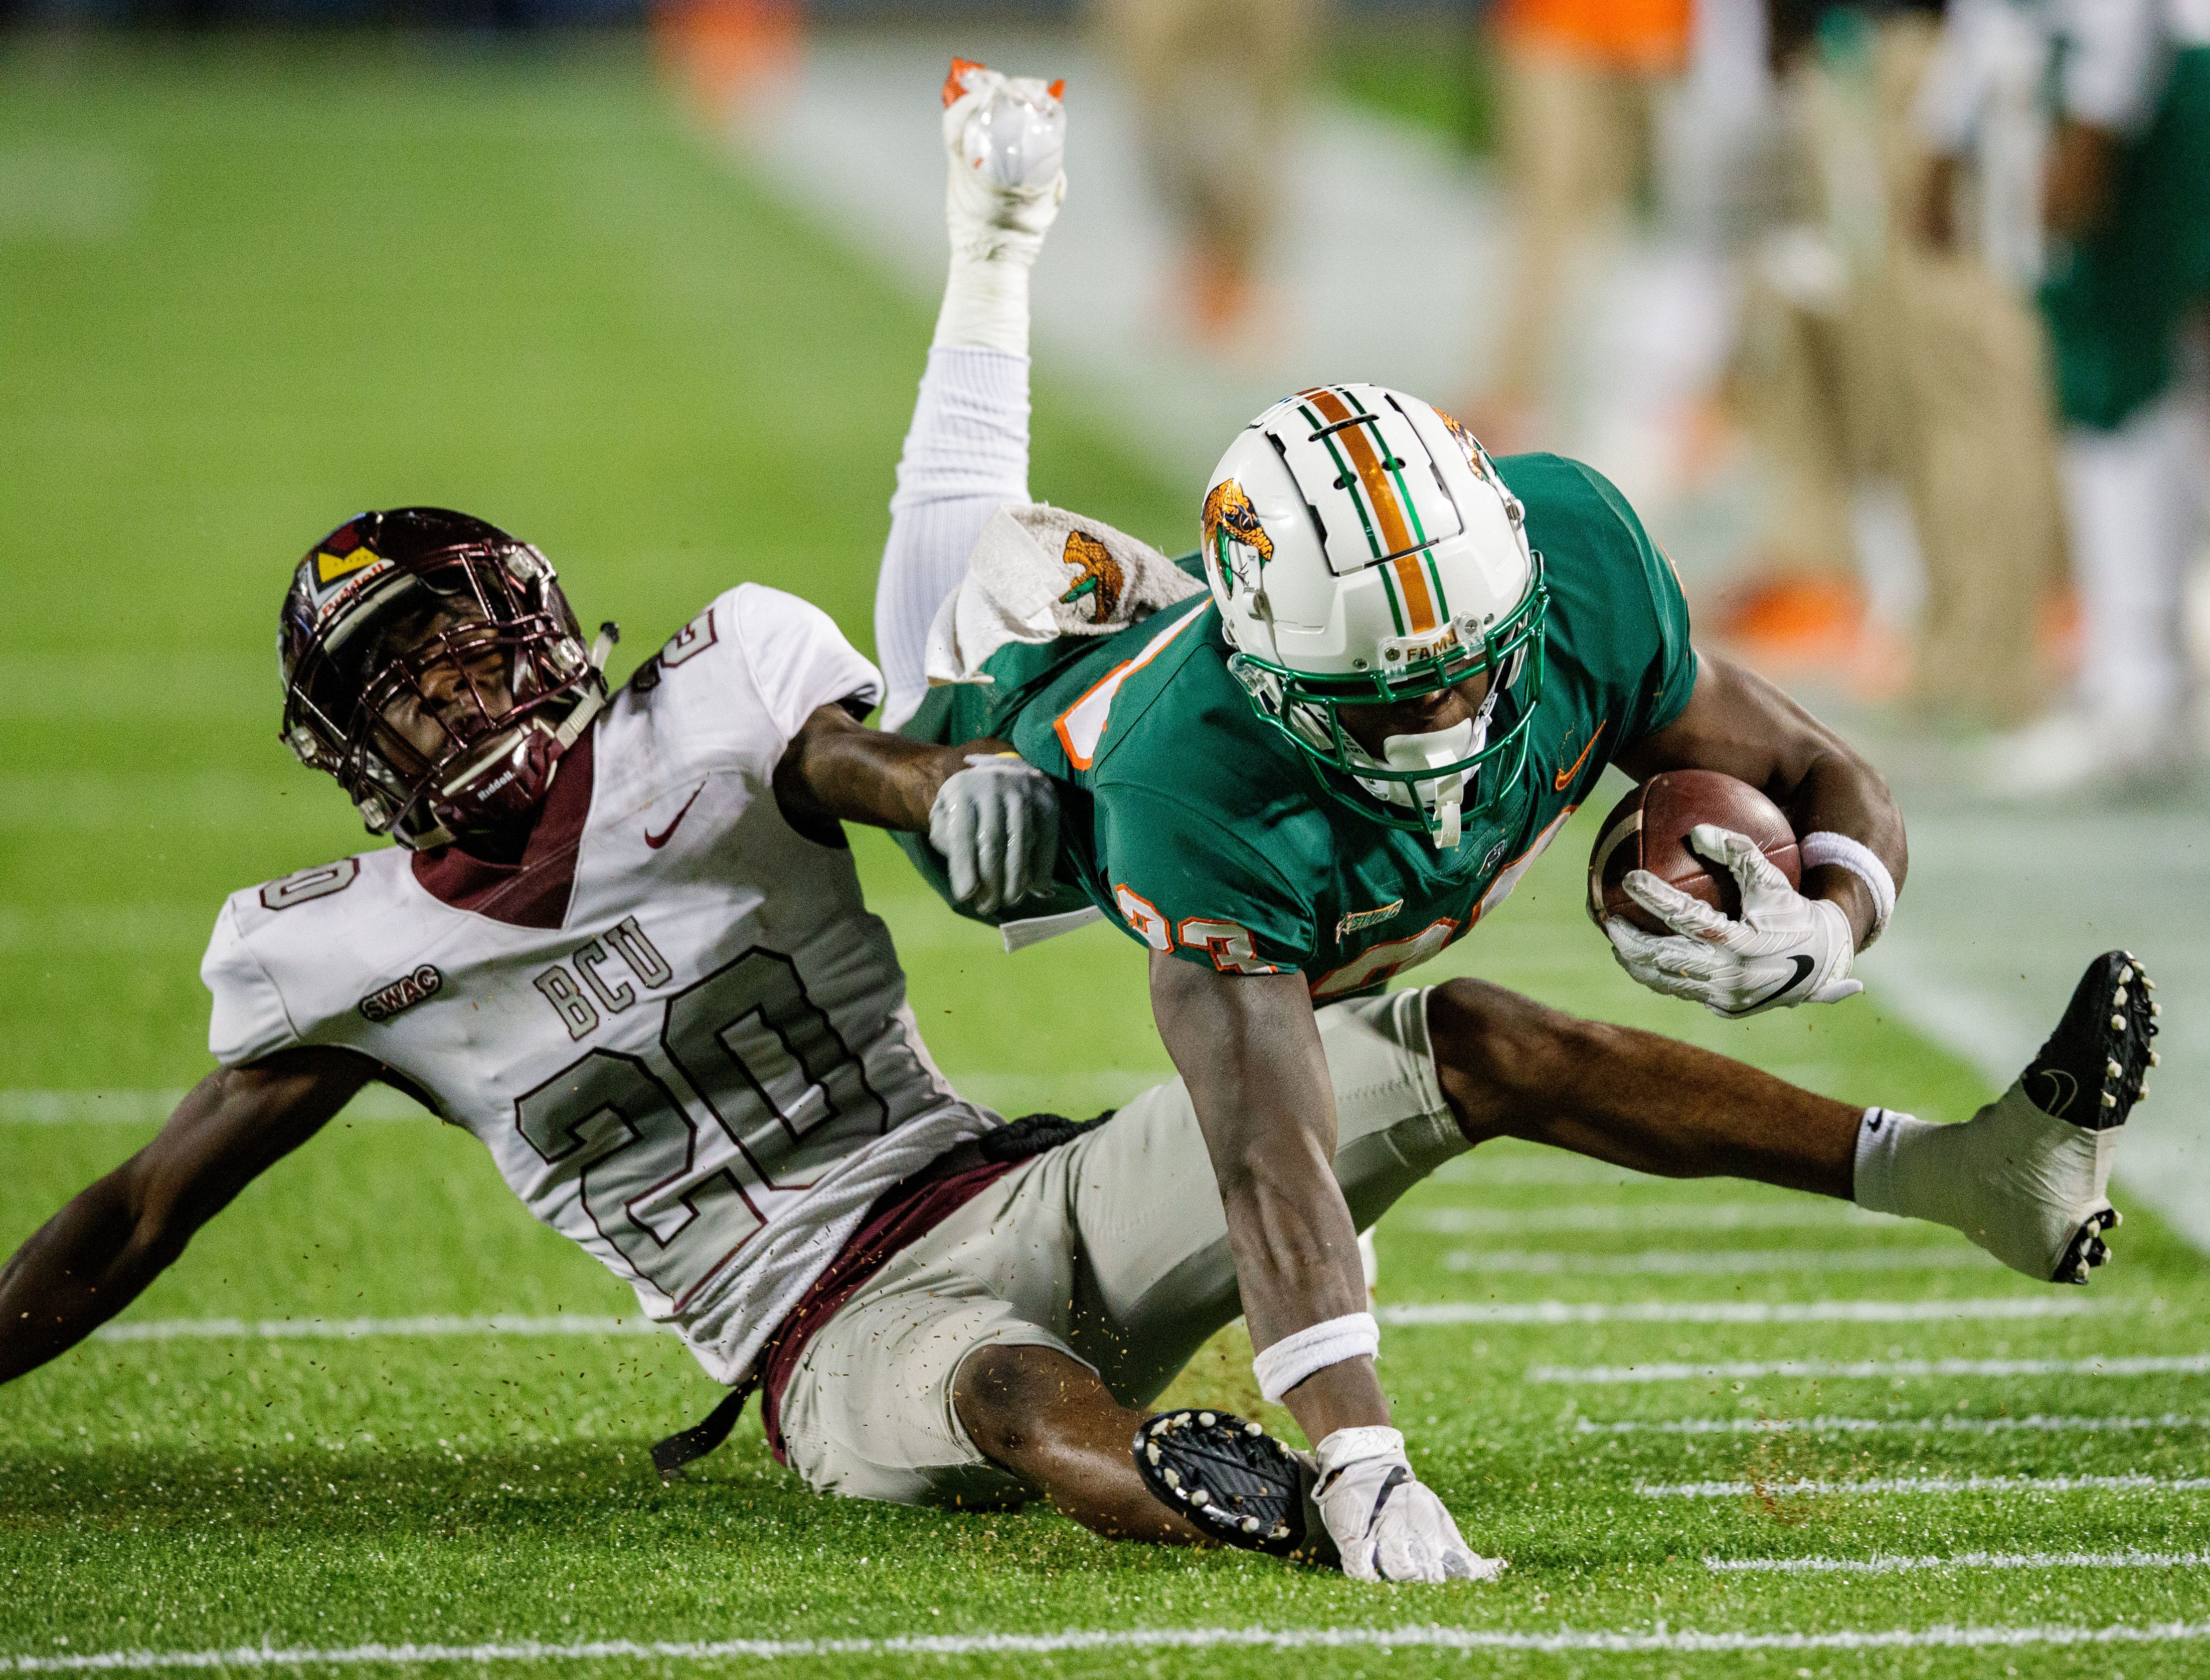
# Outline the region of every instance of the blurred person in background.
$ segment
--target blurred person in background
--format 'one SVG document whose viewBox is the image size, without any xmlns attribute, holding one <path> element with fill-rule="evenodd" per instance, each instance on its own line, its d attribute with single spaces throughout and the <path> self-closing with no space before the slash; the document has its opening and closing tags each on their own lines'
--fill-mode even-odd
<svg viewBox="0 0 2210 1680">
<path fill-rule="evenodd" d="M 1182 325 L 1199 343 L 1224 348 L 1250 328 L 1259 302 L 1259 263 L 1279 209 L 1277 189 L 1324 0 L 1099 0 L 1097 21 L 1108 50 L 1131 79 L 1146 161 L 1176 221 L 1183 246 Z"/>
<path fill-rule="evenodd" d="M 1761 244 L 1750 283 L 1741 368 L 1745 421 L 1779 479 L 1764 548 L 1770 573 L 1738 603 L 1730 628 L 1752 647 L 1784 654 L 1845 650 L 1877 658 L 1877 643 L 1859 637 L 1862 601 L 1893 638 L 1917 619 L 1908 693 L 1923 710 L 1997 724 L 2019 722 L 2046 692 L 2037 654 L 2038 604 L 2061 570 L 2061 527 L 2042 342 L 2014 261 L 2008 279 L 1995 265 L 2017 238 L 1958 237 L 1958 197 L 1970 189 L 1989 204 L 2002 197 L 2001 129 L 1978 106 L 1937 136 L 1924 115 L 1945 45 L 1939 0 L 1839 5 L 1819 0 L 1767 0 L 1772 49 L 1788 126 L 1793 218 Z M 1968 142 L 1984 127 L 1990 145 L 1973 153 Z"/>
<path fill-rule="evenodd" d="M 1650 176 L 1658 100 L 1686 67 L 1690 46 L 1691 0 L 1501 0 L 1491 18 L 1500 69 L 1502 163 L 1513 203 L 1511 264 L 1495 366 L 1487 390 L 1468 405 L 1475 430 L 1500 451 L 1525 449 L 1545 430 L 1541 409 L 1575 260 L 1594 232 L 1626 215 Z"/>
<path fill-rule="evenodd" d="M 2201 747 L 2183 630 L 2184 579 L 2197 541 L 2206 471 L 2200 305 L 2210 293 L 2210 4 L 2204 0 L 2052 0 L 2021 10 L 2036 29 L 2055 104 L 2043 195 L 2048 266 L 2041 298 L 2056 357 L 2067 520 L 2081 610 L 2082 660 L 2076 694 L 2053 716 L 1996 745 L 1986 769 L 1996 789 L 2026 795 L 2092 785 L 2153 784 L 2190 766 Z"/>
</svg>

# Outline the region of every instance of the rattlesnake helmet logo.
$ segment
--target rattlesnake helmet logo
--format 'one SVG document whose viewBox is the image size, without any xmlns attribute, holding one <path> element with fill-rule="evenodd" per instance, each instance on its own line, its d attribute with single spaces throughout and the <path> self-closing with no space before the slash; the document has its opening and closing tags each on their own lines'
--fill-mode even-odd
<svg viewBox="0 0 2210 1680">
<path fill-rule="evenodd" d="M 1223 528 L 1231 537 L 1256 553 L 1262 567 L 1274 559 L 1274 547 L 1246 492 L 1237 480 L 1227 478 L 1213 487 L 1206 497 L 1202 511 L 1202 538 L 1207 551 L 1216 551 L 1217 535 Z M 1247 586 L 1252 580 L 1238 577 Z"/>
<path fill-rule="evenodd" d="M 1060 598 L 1062 603 L 1072 604 L 1085 595 L 1092 596 L 1090 623 L 1099 625 L 1113 621 L 1125 584 L 1124 571 L 1101 541 L 1077 529 L 1069 532 L 1062 553 L 1063 561 L 1078 572 L 1069 589 Z"/>
<path fill-rule="evenodd" d="M 1468 463 L 1480 477 L 1494 483 L 1495 478 L 1483 447 L 1464 424 L 1446 412 L 1438 408 L 1434 411 L 1459 446 Z"/>
</svg>

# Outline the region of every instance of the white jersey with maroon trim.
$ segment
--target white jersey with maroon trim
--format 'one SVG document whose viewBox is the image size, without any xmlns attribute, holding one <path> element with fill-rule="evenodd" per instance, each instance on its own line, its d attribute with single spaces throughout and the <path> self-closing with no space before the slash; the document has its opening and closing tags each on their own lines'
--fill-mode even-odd
<svg viewBox="0 0 2210 1680">
<path fill-rule="evenodd" d="M 771 775 L 789 740 L 814 709 L 851 697 L 878 699 L 880 679 L 817 607 L 750 583 L 719 597 L 637 674 L 561 765 L 520 865 L 501 870 L 457 851 L 375 850 L 232 895 L 221 912 L 202 972 L 214 996 L 210 1048 L 227 1066 L 298 1045 L 338 1046 L 369 1055 L 428 1095 L 446 1118 L 478 1136 L 530 1212 L 630 1280 L 645 1312 L 677 1326 L 711 1374 L 731 1383 L 884 1190 L 950 1146 L 998 1123 L 952 1093 L 921 1043 L 887 928 L 865 909 L 850 854 L 794 832 L 771 794 Z"/>
</svg>

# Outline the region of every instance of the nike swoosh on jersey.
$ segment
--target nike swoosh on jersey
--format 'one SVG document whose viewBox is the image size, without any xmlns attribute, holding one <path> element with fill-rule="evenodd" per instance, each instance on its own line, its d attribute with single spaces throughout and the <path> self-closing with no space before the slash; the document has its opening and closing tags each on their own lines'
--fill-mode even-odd
<svg viewBox="0 0 2210 1680">
<path fill-rule="evenodd" d="M 1554 790 L 1563 791 L 1578 775 L 1585 764 L 1608 722 L 1608 719 L 1601 722 L 1580 755 L 1571 766 L 1555 773 L 1554 779 Z"/>
<path fill-rule="evenodd" d="M 1763 998 L 1754 1000 L 1747 1007 L 1754 1007 L 1776 1000 L 1799 985 L 1814 968 L 1814 958 L 1804 955 L 1797 955 L 1791 959 L 1795 966 L 1790 976 Z"/>
<path fill-rule="evenodd" d="M 656 835 L 648 829 L 644 836 L 645 843 L 649 849 L 657 849 L 667 844 L 703 790 L 705 784 L 702 783 L 666 828 Z"/>
</svg>

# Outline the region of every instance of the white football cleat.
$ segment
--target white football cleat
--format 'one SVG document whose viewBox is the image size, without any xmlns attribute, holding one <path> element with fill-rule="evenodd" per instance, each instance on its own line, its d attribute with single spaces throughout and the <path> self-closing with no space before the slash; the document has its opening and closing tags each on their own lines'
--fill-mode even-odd
<svg viewBox="0 0 2210 1680">
<path fill-rule="evenodd" d="M 1063 82 L 1004 76 L 977 63 L 954 58 L 943 90 L 942 136 L 948 159 L 946 213 L 954 255 L 980 261 L 1008 255 L 1033 261 L 1065 196 L 1064 159 L 1066 132 Z"/>
<path fill-rule="evenodd" d="M 2145 969 L 2129 953 L 2113 950 L 2091 962 L 2055 1031 L 2017 1082 L 1962 1126 L 1929 1125 L 1899 1115 L 1868 1116 L 1866 1129 L 1893 1127 L 1887 1150 L 1860 1151 L 1859 1178 L 1886 1176 L 1887 1183 L 1859 1183 L 1862 1204 L 1949 1224 L 2012 1267 L 2042 1280 L 2082 1284 L 2110 1255 L 2104 1235 L 2121 1222 L 2106 1194 L 2115 1147 L 2133 1105 L 2146 1096 L 2159 1012 Z"/>
</svg>

